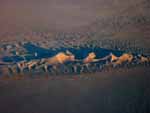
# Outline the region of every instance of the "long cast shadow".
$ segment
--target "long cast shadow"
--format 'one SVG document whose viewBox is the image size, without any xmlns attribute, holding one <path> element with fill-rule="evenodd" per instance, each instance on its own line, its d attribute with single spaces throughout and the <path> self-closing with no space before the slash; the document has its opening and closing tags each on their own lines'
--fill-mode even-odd
<svg viewBox="0 0 150 113">
<path fill-rule="evenodd" d="M 85 58 L 90 52 L 94 52 L 96 54 L 96 58 L 101 58 L 106 56 L 110 54 L 111 53 L 115 54 L 116 56 L 120 56 L 124 53 L 125 53 L 124 51 L 114 50 L 107 49 L 103 48 L 95 47 L 88 47 L 84 46 L 77 48 L 73 47 L 75 48 L 64 48 L 64 47 L 53 49 L 55 48 L 43 48 L 39 46 L 35 45 L 30 42 L 26 43 L 22 46 L 26 49 L 27 53 L 25 54 L 27 54 L 24 58 L 28 61 L 36 59 L 47 58 L 51 57 L 55 55 L 60 52 L 66 52 L 64 51 L 68 50 L 74 54 L 76 59 L 80 59 L 80 60 Z M 13 55 L 15 56 L 6 56 L 1 59 L 5 62 L 18 62 L 24 60 L 22 56 L 16 55 L 17 56 Z M 35 57 L 35 52 L 38 55 L 36 56 Z"/>
</svg>

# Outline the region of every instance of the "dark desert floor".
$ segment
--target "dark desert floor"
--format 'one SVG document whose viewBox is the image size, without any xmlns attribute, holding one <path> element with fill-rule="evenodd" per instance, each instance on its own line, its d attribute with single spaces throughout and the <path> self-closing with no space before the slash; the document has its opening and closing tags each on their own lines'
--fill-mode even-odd
<svg viewBox="0 0 150 113">
<path fill-rule="evenodd" d="M 149 68 L 135 68 L 131 70 L 121 69 L 117 70 L 119 71 L 115 71 L 104 73 L 106 72 L 97 73 L 93 75 L 81 75 L 82 79 L 78 80 L 73 79 L 55 80 L 42 79 L 38 80 L 16 80 L 0 81 L 0 91 L 1 89 L 0 98 L 0 109 L 1 113 L 123 113 L 148 113 L 150 104 L 150 84 L 149 82 L 150 78 L 149 74 L 150 72 Z M 92 79 L 86 79 L 87 76 Z"/>
</svg>

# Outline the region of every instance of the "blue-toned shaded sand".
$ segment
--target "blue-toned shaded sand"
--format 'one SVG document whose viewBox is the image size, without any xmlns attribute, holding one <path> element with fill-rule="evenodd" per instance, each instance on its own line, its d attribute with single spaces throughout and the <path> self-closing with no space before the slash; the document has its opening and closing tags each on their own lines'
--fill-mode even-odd
<svg viewBox="0 0 150 113">
<path fill-rule="evenodd" d="M 117 56 L 121 56 L 124 52 L 125 51 L 113 50 L 102 48 L 96 47 L 92 48 L 88 47 L 72 48 L 65 48 L 63 47 L 55 49 L 51 48 L 46 49 L 35 45 L 31 43 L 27 43 L 22 46 L 26 49 L 27 53 L 27 54 L 28 55 L 24 56 L 27 60 L 31 60 L 45 58 L 51 57 L 55 55 L 60 52 L 66 52 L 64 51 L 68 50 L 74 54 L 77 60 L 78 59 L 82 59 L 86 57 L 90 52 L 94 52 L 95 53 L 97 58 L 101 58 L 106 56 L 110 54 L 111 53 L 115 54 Z M 4 62 L 10 62 L 14 61 L 15 62 L 22 61 L 23 59 L 23 57 L 21 56 L 5 56 L 3 59 Z M 33 55 L 36 53 L 37 53 L 37 56 Z"/>
</svg>

